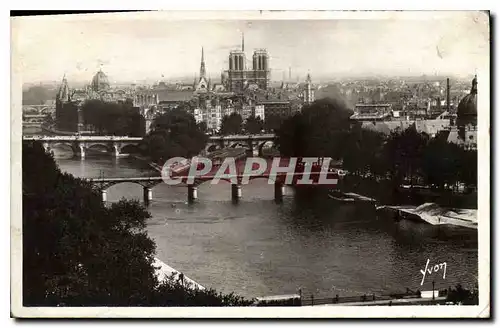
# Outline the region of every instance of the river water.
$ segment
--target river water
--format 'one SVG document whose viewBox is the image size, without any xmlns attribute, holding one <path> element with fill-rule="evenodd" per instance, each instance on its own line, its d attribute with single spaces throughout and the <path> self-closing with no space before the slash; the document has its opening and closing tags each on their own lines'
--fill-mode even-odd
<svg viewBox="0 0 500 328">
<path fill-rule="evenodd" d="M 397 291 L 402 292 L 409 289 L 431 290 L 433 279 L 437 288 L 447 288 L 457 283 L 474 284 L 477 280 L 477 231 L 456 227 L 439 227 L 405 221 L 398 222 L 378 217 L 372 212 L 367 212 L 354 205 L 339 205 L 324 199 L 306 202 L 297 201 L 289 188 L 282 204 L 275 204 L 273 187 L 264 180 L 258 179 L 243 187 L 243 197 L 237 205 L 231 202 L 230 185 L 223 182 L 217 185 L 205 183 L 198 188 L 198 203 L 187 205 L 187 188 L 160 184 L 153 188 L 153 200 L 149 207 L 152 217 L 148 223 L 147 232 L 156 241 L 158 258 L 203 285 L 225 293 L 232 292 L 248 297 L 295 293 L 301 288 L 304 295 L 313 294 L 317 297 L 350 296 Z M 105 155 L 89 156 L 84 160 L 56 156 L 61 169 L 78 177 L 128 177 L 157 175 L 145 163 L 125 158 L 115 159 Z M 142 186 L 124 182 L 108 189 L 108 201 L 116 201 L 121 198 L 142 199 Z M 446 276 L 441 272 L 428 274 L 421 287 L 422 273 L 429 258 L 429 267 L 446 261 Z"/>
</svg>

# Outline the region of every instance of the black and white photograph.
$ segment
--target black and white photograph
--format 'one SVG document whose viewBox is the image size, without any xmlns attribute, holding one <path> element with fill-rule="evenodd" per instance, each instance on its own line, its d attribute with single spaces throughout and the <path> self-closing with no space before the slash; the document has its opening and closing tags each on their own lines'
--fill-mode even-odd
<svg viewBox="0 0 500 328">
<path fill-rule="evenodd" d="M 11 17 L 11 316 L 17 318 L 85 317 L 225 318 L 355 318 L 359 317 L 416 318 L 490 318 L 490 13 L 486 11 L 150 11 L 127 12 L 52 14 Z"/>
</svg>

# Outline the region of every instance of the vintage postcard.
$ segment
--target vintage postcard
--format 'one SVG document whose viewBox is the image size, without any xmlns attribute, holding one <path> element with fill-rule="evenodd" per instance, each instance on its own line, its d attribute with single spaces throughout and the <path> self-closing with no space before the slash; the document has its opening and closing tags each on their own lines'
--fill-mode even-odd
<svg viewBox="0 0 500 328">
<path fill-rule="evenodd" d="M 486 318 L 490 317 L 490 13 L 485 11 L 285 11 L 195 12 L 160 11 L 148 12 L 47 15 L 11 17 L 12 94 L 11 313 L 16 318 L 80 317 L 329 318 L 383 317 Z"/>
</svg>

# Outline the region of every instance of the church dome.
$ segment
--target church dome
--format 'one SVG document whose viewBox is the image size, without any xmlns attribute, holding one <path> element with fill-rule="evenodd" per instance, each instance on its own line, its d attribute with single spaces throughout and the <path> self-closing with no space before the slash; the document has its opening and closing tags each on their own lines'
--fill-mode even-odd
<svg viewBox="0 0 500 328">
<path fill-rule="evenodd" d="M 457 126 L 465 126 L 469 124 L 477 125 L 477 76 L 472 81 L 472 87 L 470 93 L 461 100 L 458 106 L 457 113 Z"/>
<path fill-rule="evenodd" d="M 94 75 L 94 76 L 92 80 L 91 85 L 92 90 L 97 92 L 109 89 L 110 85 L 108 79 L 108 78 L 105 73 L 100 70 Z"/>
</svg>

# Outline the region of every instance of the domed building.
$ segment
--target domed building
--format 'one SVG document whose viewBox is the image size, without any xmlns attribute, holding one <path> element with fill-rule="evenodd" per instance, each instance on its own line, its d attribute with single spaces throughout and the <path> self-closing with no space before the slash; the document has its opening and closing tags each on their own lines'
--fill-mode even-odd
<svg viewBox="0 0 500 328">
<path fill-rule="evenodd" d="M 93 77 L 89 85 L 80 89 L 71 89 L 65 76 L 56 98 L 56 126 L 58 130 L 65 131 L 78 132 L 85 131 L 87 127 L 84 124 L 83 114 L 81 108 L 84 103 L 89 100 L 96 99 L 107 102 L 125 102 L 130 101 L 135 106 L 139 107 L 136 103 L 138 98 L 136 90 L 129 88 L 125 89 L 115 88 L 111 88 L 107 75 L 100 69 Z M 157 102 L 157 98 L 151 97 L 146 100 L 152 103 Z"/>
<path fill-rule="evenodd" d="M 91 88 L 94 92 L 98 92 L 105 91 L 111 88 L 110 87 L 110 86 L 108 78 L 105 73 L 101 70 L 99 70 L 94 76 L 92 79 L 91 84 Z"/>
<path fill-rule="evenodd" d="M 461 100 L 458 106 L 457 113 L 457 119 L 456 123 L 458 127 L 477 126 L 477 76 L 472 81 L 472 85 L 470 93 Z"/>
<path fill-rule="evenodd" d="M 477 77 L 476 75 L 472 81 L 470 93 L 463 98 L 459 103 L 457 111 L 456 125 L 452 128 L 447 141 L 461 144 L 466 148 L 474 149 L 477 148 Z"/>
</svg>

